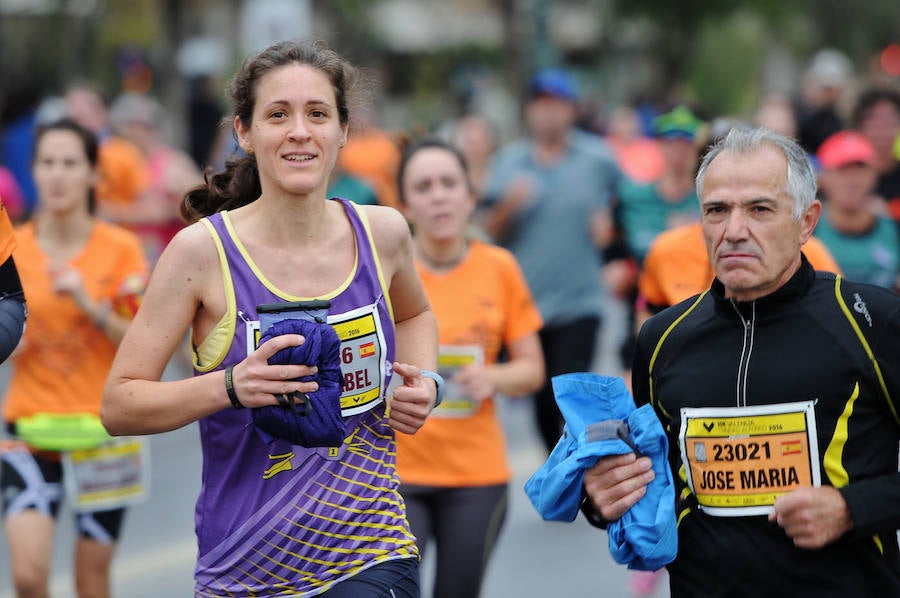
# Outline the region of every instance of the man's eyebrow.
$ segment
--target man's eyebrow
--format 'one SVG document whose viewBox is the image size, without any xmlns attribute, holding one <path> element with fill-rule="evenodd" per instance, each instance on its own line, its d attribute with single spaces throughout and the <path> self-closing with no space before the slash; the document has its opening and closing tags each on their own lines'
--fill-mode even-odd
<svg viewBox="0 0 900 598">
<path fill-rule="evenodd" d="M 760 205 L 761 204 L 772 205 L 777 204 L 777 199 L 767 196 L 758 196 L 742 200 L 740 203 L 741 205 L 746 206 Z"/>
<path fill-rule="evenodd" d="M 713 199 L 707 200 L 701 200 L 701 208 L 712 207 L 719 207 L 727 204 L 727 202 L 723 200 Z"/>
<path fill-rule="evenodd" d="M 777 199 L 767 196 L 757 196 L 736 201 L 737 202 L 732 202 L 722 199 L 705 199 L 700 202 L 702 207 L 713 205 L 718 206 L 732 204 L 743 206 L 762 204 L 777 204 Z"/>
</svg>

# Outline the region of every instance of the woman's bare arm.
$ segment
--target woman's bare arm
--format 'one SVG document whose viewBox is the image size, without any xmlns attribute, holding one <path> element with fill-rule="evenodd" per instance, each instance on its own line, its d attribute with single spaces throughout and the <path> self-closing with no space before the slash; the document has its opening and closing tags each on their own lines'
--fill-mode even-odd
<svg viewBox="0 0 900 598">
<path fill-rule="evenodd" d="M 411 239 L 407 222 L 396 210 L 380 207 L 369 207 L 367 211 L 387 282 L 395 320 L 396 356 L 395 372 L 403 377 L 404 384 L 395 390 L 391 408 L 391 425 L 400 432 L 414 433 L 424 422 L 436 399 L 435 382 L 418 374 L 421 369 L 435 369 L 437 364 L 438 338 L 436 320 L 430 308 L 423 286 L 413 263 Z"/>
<path fill-rule="evenodd" d="M 201 309 L 209 309 L 206 320 L 217 321 L 225 311 L 224 295 L 217 254 L 212 240 L 203 225 L 194 225 L 180 232 L 161 255 L 150 281 L 141 307 L 121 343 L 106 383 L 101 408 L 101 418 L 108 431 L 115 435 L 159 433 L 176 429 L 222 409 L 232 407 L 225 389 L 224 372 L 218 371 L 178 381 L 160 381 L 164 368 Z M 299 345 L 303 339 L 298 335 L 283 335 L 266 343 L 233 368 L 233 385 L 241 402 L 246 408 L 278 403 L 275 394 L 287 394 L 295 391 L 312 392 L 317 388 L 314 383 L 303 383 L 290 380 L 312 373 L 311 367 L 298 365 L 268 366 L 268 357 L 285 347 Z"/>
</svg>

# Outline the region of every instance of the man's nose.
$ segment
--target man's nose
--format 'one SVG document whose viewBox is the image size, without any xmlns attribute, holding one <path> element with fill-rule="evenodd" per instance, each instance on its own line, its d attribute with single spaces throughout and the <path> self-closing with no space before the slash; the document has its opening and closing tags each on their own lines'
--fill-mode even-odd
<svg viewBox="0 0 900 598">
<path fill-rule="evenodd" d="M 745 238 L 747 234 L 747 215 L 743 210 L 735 209 L 729 212 L 725 222 L 725 238 L 728 240 L 737 240 Z"/>
</svg>

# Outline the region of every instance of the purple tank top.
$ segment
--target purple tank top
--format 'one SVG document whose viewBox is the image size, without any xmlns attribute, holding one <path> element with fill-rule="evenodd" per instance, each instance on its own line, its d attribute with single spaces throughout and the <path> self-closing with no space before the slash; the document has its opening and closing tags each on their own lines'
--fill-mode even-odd
<svg viewBox="0 0 900 598">
<path fill-rule="evenodd" d="M 394 433 L 387 422 L 385 397 L 391 377 L 395 338 L 392 315 L 377 256 L 365 216 L 358 207 L 345 200 L 340 200 L 356 237 L 357 259 L 353 274 L 333 293 L 317 297 L 296 297 L 281 292 L 265 279 L 233 232 L 227 212 L 215 214 L 203 220 L 218 246 L 230 316 L 222 320 L 211 335 L 231 340 L 219 363 L 197 363 L 198 371 L 207 372 L 241 361 L 254 347 L 259 336 L 257 304 L 308 299 L 330 299 L 329 322 L 340 336 L 344 387 L 341 402 L 349 433 L 341 447 L 304 448 L 279 439 L 267 445 L 252 423 L 249 410 L 224 409 L 199 421 L 203 454 L 202 486 L 195 513 L 199 552 L 195 575 L 196 596 L 314 595 L 376 563 L 397 558 L 418 558 L 418 551 L 407 523 L 396 471 Z"/>
</svg>

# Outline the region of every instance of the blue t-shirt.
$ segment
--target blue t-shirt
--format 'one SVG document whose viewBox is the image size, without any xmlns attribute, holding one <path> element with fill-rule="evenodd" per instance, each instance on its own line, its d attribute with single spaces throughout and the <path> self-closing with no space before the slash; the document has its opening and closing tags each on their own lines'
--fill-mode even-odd
<svg viewBox="0 0 900 598">
<path fill-rule="evenodd" d="M 342 172 L 328 187 L 327 192 L 327 197 L 340 197 L 348 199 L 359 205 L 378 205 L 377 196 L 373 187 L 362 179 Z"/>
<path fill-rule="evenodd" d="M 814 235 L 824 243 L 840 267 L 846 279 L 875 285 L 891 289 L 895 288 L 897 278 L 900 273 L 900 233 L 895 222 L 889 218 L 882 216 L 877 217 L 873 226 L 862 234 L 846 234 L 835 229 L 828 218 L 826 213 L 819 220 Z"/>
<path fill-rule="evenodd" d="M 569 136 L 567 153 L 554 164 L 540 164 L 535 160 L 533 143 L 528 140 L 519 140 L 504 147 L 496 155 L 491 168 L 491 175 L 485 190 L 485 203 L 497 202 L 511 184 L 525 177 L 531 184 L 533 191 L 532 201 L 512 219 L 506 238 L 496 240 L 511 251 L 519 262 L 545 323 L 550 325 L 566 323 L 585 316 L 599 316 L 603 300 L 603 291 L 600 278 L 601 256 L 594 242 L 591 229 L 593 216 L 596 212 L 608 210 L 611 196 L 620 175 L 610 150 L 602 140 L 588 133 L 573 131 Z"/>
<path fill-rule="evenodd" d="M 673 201 L 664 199 L 660 196 L 655 183 L 643 184 L 623 177 L 617 188 L 618 208 L 617 216 L 625 235 L 626 242 L 631 253 L 641 263 L 655 238 L 663 231 L 698 220 L 700 216 L 700 204 L 694 188 L 683 197 Z"/>
</svg>

